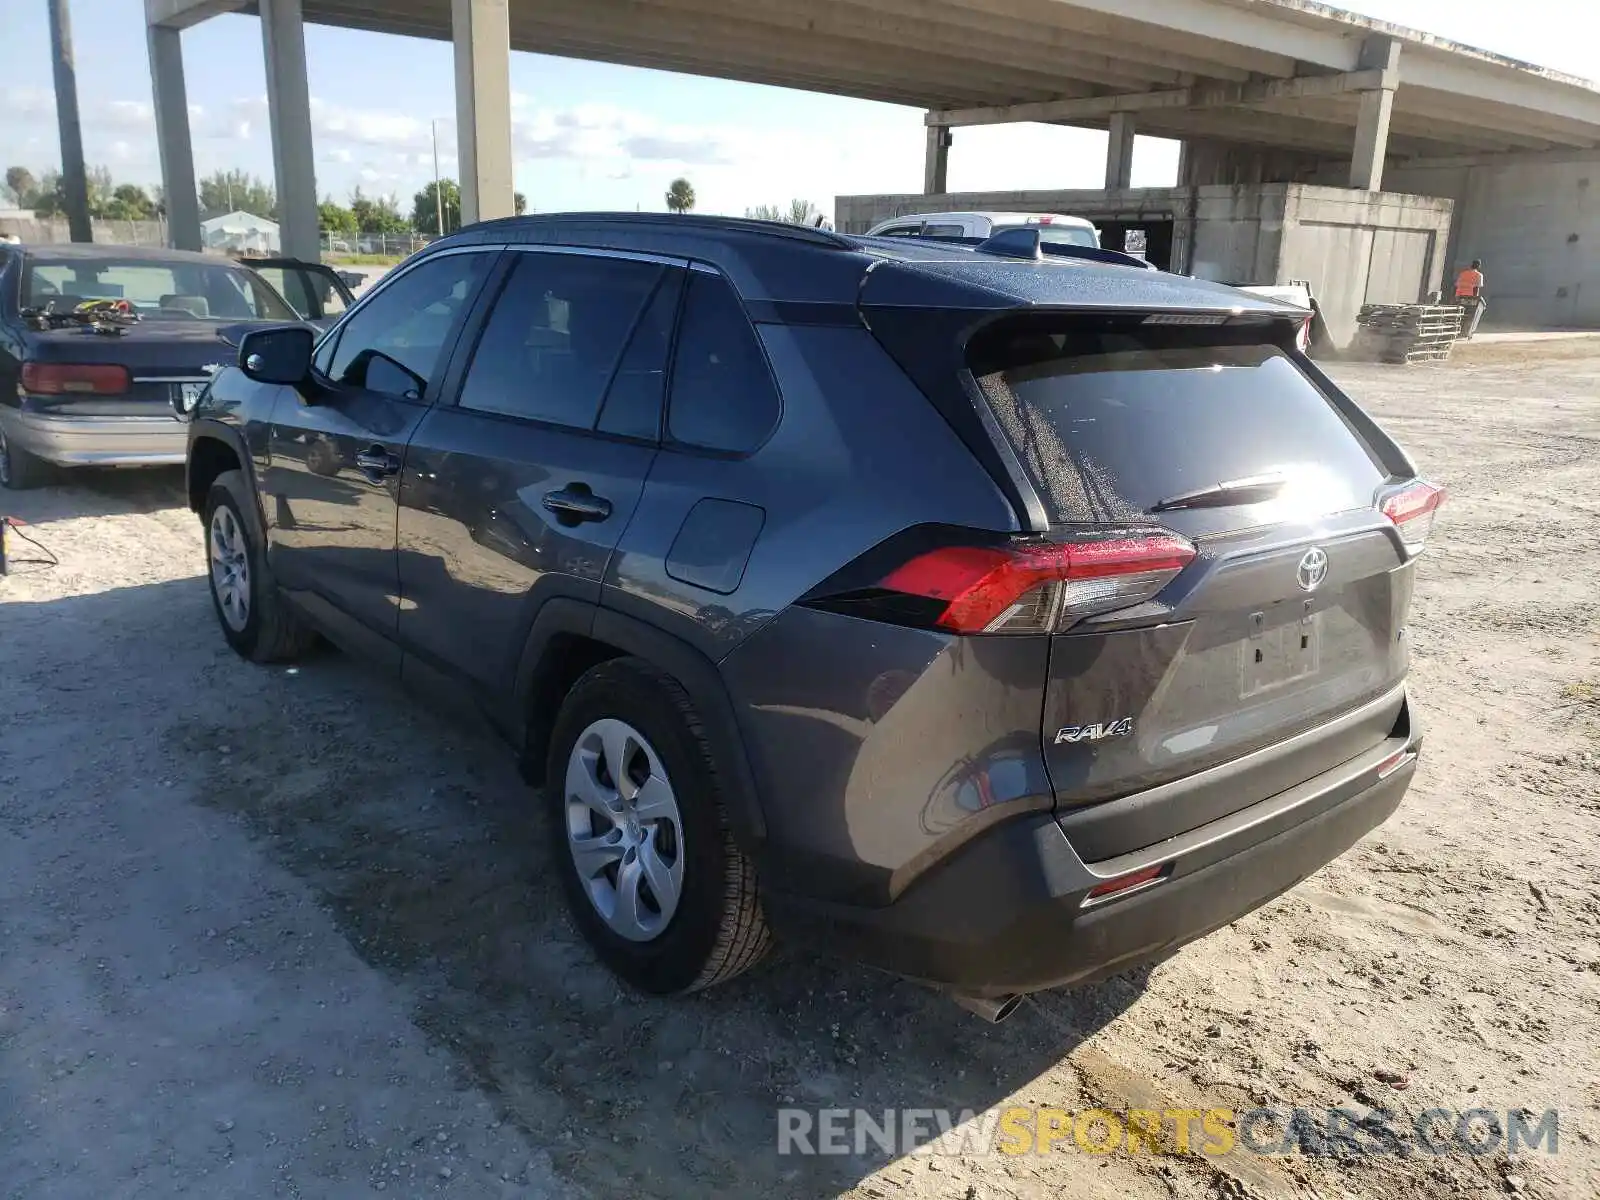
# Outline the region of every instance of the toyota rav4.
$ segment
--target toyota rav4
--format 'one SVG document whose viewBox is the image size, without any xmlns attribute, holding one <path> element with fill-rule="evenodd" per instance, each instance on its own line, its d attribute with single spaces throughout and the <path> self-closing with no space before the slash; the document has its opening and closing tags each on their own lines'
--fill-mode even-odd
<svg viewBox="0 0 1600 1200">
<path fill-rule="evenodd" d="M 941 986 L 995 1020 L 1029 991 L 1082 983 L 1159 956 L 1260 906 L 1336 856 L 1393 812 L 1415 771 L 1421 736 L 1406 692 L 1407 616 L 1419 557 L 1441 496 L 1378 425 L 1295 347 L 1304 311 L 1090 247 L 1045 247 L 1026 229 L 972 248 L 710 218 L 588 214 L 489 221 L 440 240 L 396 269 L 323 335 L 301 325 L 249 332 L 189 417 L 188 494 L 204 530 L 220 632 L 247 660 L 286 660 L 322 634 L 440 701 L 488 718 L 512 744 L 538 793 L 571 913 L 601 959 L 638 988 L 672 994 L 723 981 L 758 961 L 774 936 Z"/>
</svg>

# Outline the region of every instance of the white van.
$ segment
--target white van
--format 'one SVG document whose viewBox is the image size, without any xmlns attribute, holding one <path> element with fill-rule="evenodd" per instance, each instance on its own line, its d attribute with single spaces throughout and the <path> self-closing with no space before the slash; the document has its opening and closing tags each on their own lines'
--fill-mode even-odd
<svg viewBox="0 0 1600 1200">
<path fill-rule="evenodd" d="M 1098 230 L 1089 220 L 1068 215 L 1015 212 L 951 212 L 908 215 L 880 223 L 869 230 L 869 236 L 986 238 L 1007 230 L 1036 226 L 1040 228 L 1042 241 L 1092 247 L 1100 246 Z"/>
</svg>

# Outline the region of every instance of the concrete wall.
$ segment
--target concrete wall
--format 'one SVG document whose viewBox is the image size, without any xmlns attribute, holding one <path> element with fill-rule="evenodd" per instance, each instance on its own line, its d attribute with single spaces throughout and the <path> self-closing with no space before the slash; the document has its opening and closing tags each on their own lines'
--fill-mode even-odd
<svg viewBox="0 0 1600 1200">
<path fill-rule="evenodd" d="M 102 244 L 160 247 L 166 245 L 165 226 L 159 221 L 115 221 L 95 220 L 91 222 L 93 241 Z M 67 220 L 63 218 L 49 218 L 26 217 L 22 218 L 0 218 L 0 234 L 9 234 L 19 237 L 23 243 L 33 244 L 65 243 L 71 241 Z"/>
<path fill-rule="evenodd" d="M 842 232 L 862 232 L 881 221 L 916 212 L 978 210 L 1055 211 L 1097 220 L 1170 219 L 1174 221 L 1174 270 L 1232 284 L 1279 283 L 1294 279 L 1309 280 L 1337 345 L 1353 340 L 1358 309 L 1366 302 L 1413 303 L 1441 286 L 1453 204 L 1448 199 L 1286 183 L 1275 184 L 1085 191 L 922 194 L 837 197 L 835 224 Z"/>
<path fill-rule="evenodd" d="M 1320 176 L 1327 166 L 1323 156 L 1303 152 L 1205 139 L 1189 139 L 1184 142 L 1178 183 L 1185 186 L 1246 185 L 1292 182 L 1329 182 L 1338 186 L 1347 182 L 1349 162 L 1339 165 L 1340 177 L 1333 181 Z"/>
<path fill-rule="evenodd" d="M 1286 187 L 1278 186 L 1212 186 L 1187 189 L 1195 196 L 1193 249 L 1186 272 L 1197 277 L 1230 284 L 1279 283 L 1278 261 L 1281 253 L 1286 204 Z"/>
<path fill-rule="evenodd" d="M 1278 279 L 1309 279 L 1335 344 L 1343 346 L 1355 338 L 1357 314 L 1363 303 L 1415 303 L 1442 287 L 1453 202 L 1435 197 L 1301 185 L 1282 185 L 1285 193 L 1284 235 L 1277 264 Z"/>
<path fill-rule="evenodd" d="M 1447 279 L 1474 258 L 1483 259 L 1489 305 L 1484 324 L 1539 328 L 1600 328 L 1600 194 L 1600 153 L 1590 152 L 1490 156 L 1431 167 L 1391 166 L 1385 182 L 1412 192 L 1455 200 L 1454 229 L 1446 255 Z"/>
</svg>

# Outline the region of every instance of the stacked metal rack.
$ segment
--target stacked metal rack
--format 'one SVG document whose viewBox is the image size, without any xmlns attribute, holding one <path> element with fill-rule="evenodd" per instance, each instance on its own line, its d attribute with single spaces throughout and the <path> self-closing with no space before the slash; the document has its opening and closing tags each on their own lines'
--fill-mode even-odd
<svg viewBox="0 0 1600 1200">
<path fill-rule="evenodd" d="M 1390 363 L 1405 363 L 1439 361 L 1447 359 L 1461 329 L 1462 309 L 1455 304 L 1430 304 L 1392 305 L 1370 304 L 1362 306 L 1358 315 L 1358 344 L 1364 356 Z"/>
</svg>

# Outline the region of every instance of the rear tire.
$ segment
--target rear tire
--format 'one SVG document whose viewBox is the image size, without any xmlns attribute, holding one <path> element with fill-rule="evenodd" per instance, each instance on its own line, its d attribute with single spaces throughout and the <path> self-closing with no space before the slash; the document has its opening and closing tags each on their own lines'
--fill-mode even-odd
<svg viewBox="0 0 1600 1200">
<path fill-rule="evenodd" d="M 551 740 L 545 790 L 551 850 L 575 923 L 603 962 L 624 981 L 645 992 L 666 995 L 691 992 L 726 981 L 755 965 L 771 947 L 771 940 L 759 902 L 755 869 L 733 840 L 713 754 L 692 701 L 678 681 L 639 659 L 622 657 L 591 668 L 571 689 L 558 714 Z M 651 880 L 659 880 L 660 897 L 651 890 Z"/>
<path fill-rule="evenodd" d="M 12 490 L 26 490 L 40 486 L 49 480 L 50 464 L 11 442 L 0 428 L 0 486 Z"/>
<path fill-rule="evenodd" d="M 203 513 L 211 597 L 225 639 L 238 654 L 251 661 L 262 663 L 292 660 L 311 648 L 317 637 L 283 601 L 266 561 L 263 528 L 243 472 L 235 470 L 220 474 L 210 488 Z"/>
</svg>

